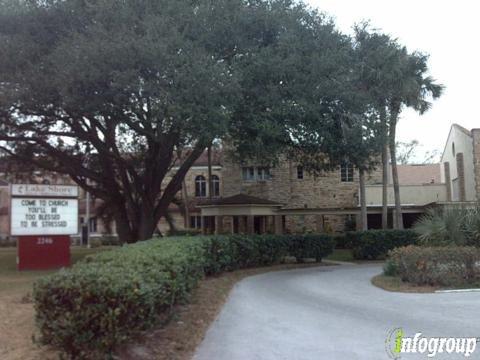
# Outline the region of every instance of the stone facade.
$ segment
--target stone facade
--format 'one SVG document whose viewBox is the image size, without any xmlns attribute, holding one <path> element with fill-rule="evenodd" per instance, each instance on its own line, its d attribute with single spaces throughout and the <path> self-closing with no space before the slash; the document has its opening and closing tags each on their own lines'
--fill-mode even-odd
<svg viewBox="0 0 480 360">
<path fill-rule="evenodd" d="M 339 169 L 316 176 L 304 172 L 303 179 L 297 179 L 297 166 L 291 162 L 285 161 L 278 166 L 270 169 L 271 179 L 258 181 L 244 180 L 242 176 L 242 167 L 237 164 L 226 162 L 222 170 L 223 184 L 222 196 L 227 197 L 242 193 L 279 202 L 287 208 L 326 208 L 353 207 L 358 205 L 358 174 L 356 170 L 352 181 L 342 182 Z M 381 171 L 373 171 L 367 178 L 367 184 L 376 184 L 381 183 Z"/>
<path fill-rule="evenodd" d="M 281 161 L 278 166 L 270 168 L 271 178 L 266 180 L 244 180 L 242 172 L 242 166 L 227 160 L 223 164 L 222 177 L 223 189 L 222 196 L 227 197 L 241 193 L 278 202 L 288 209 L 350 208 L 357 207 L 359 203 L 359 192 L 358 171 L 354 172 L 353 180 L 347 181 L 342 181 L 340 168 L 317 176 L 304 172 L 302 180 L 298 178 L 297 165 L 289 160 Z M 286 230 L 290 232 L 318 231 L 318 218 L 314 215 L 299 215 L 295 216 L 287 216 L 285 222 Z M 326 215 L 323 219 L 323 230 L 329 232 L 338 232 L 344 229 L 346 221 L 346 215 Z M 367 175 L 367 184 L 381 184 L 381 170 L 376 170 Z"/>
</svg>

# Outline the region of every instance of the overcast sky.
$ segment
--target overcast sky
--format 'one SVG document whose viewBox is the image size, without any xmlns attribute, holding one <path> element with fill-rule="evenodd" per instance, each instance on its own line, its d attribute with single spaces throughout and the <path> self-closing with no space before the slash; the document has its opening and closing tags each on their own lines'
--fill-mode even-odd
<svg viewBox="0 0 480 360">
<path fill-rule="evenodd" d="M 480 72 L 479 68 L 480 60 L 479 38 L 480 34 L 480 2 L 473 0 L 345 0 L 304 0 L 313 6 L 335 18 L 338 28 L 345 32 L 351 32 L 352 25 L 363 20 L 370 20 L 372 26 L 395 37 L 411 51 L 418 50 L 430 54 L 429 64 L 432 76 L 446 86 L 445 93 L 439 100 L 435 101 L 431 110 L 421 117 L 412 111 L 404 111 L 397 131 L 399 141 L 406 141 L 417 139 L 422 145 L 424 151 L 437 149 L 442 151 L 452 123 L 457 123 L 469 129 L 480 128 L 480 115 L 478 110 L 480 103 Z"/>
</svg>

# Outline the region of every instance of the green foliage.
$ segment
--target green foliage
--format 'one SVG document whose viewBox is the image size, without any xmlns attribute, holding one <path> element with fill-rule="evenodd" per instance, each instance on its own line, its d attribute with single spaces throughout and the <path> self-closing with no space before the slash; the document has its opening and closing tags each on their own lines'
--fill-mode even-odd
<svg viewBox="0 0 480 360">
<path fill-rule="evenodd" d="M 358 238 L 358 235 L 356 231 L 348 231 L 344 233 L 335 237 L 336 247 L 336 248 L 343 249 L 352 249 L 354 241 Z"/>
<path fill-rule="evenodd" d="M 170 237 L 173 236 L 194 236 L 201 235 L 201 230 L 193 229 L 189 229 L 187 230 L 169 230 L 166 235 Z"/>
<path fill-rule="evenodd" d="M 258 266 L 265 266 L 280 262 L 284 257 L 288 255 L 288 239 L 286 236 L 264 235 L 253 235 L 249 236 L 239 235 L 230 235 L 226 236 L 216 236 L 205 238 L 204 245 L 206 249 L 208 263 L 206 267 L 206 274 L 212 274 L 224 271 L 230 271 L 243 268 Z"/>
<path fill-rule="evenodd" d="M 369 230 L 363 231 L 348 233 L 348 244 L 351 244 L 353 251 L 354 259 L 371 260 L 382 259 L 386 257 L 387 253 L 394 248 L 414 244 L 418 242 L 416 233 L 411 230 Z"/>
<path fill-rule="evenodd" d="M 108 204 L 123 243 L 150 239 L 160 218 L 165 215 L 187 171 L 205 148 L 215 139 L 227 139 L 241 160 L 252 157 L 274 162 L 280 154 L 298 154 L 298 149 L 318 154 L 311 146 L 320 144 L 324 157 L 328 156 L 342 134 L 339 126 L 342 104 L 348 97 L 344 90 L 350 71 L 350 39 L 337 31 L 333 22 L 301 2 L 280 0 L 264 1 L 227 0 L 207 1 L 152 0 L 134 1 L 34 0 L 30 1 L 5 0 L 0 8 L 0 79 L 0 149 L 15 156 L 16 160 L 71 176 L 75 181 Z"/>
<path fill-rule="evenodd" d="M 249 267 L 270 265 L 282 261 L 284 257 L 289 256 L 295 257 L 299 263 L 308 258 L 312 258 L 318 261 L 327 256 L 333 251 L 334 245 L 334 240 L 331 236 L 325 235 L 308 234 L 304 235 L 249 235 L 251 236 L 236 235 L 208 237 L 204 243 L 207 250 L 207 260 L 206 273 L 210 274 Z"/>
<path fill-rule="evenodd" d="M 480 279 L 480 268 L 478 264 L 480 261 L 480 249 L 475 247 L 455 246 L 427 247 L 413 246 L 408 246 L 392 250 L 389 254 L 389 259 L 385 267 L 385 274 L 398 276 L 403 280 L 418 285 L 447 286 L 460 286 L 478 282 Z"/>
<path fill-rule="evenodd" d="M 429 209 L 423 217 L 415 224 L 414 229 L 418 234 L 421 244 L 431 246 L 438 246 L 455 244 L 456 245 L 463 245 L 480 246 L 480 204 L 473 207 L 449 207 L 438 209 Z"/>
<path fill-rule="evenodd" d="M 288 236 L 289 248 L 289 255 L 294 256 L 299 261 L 309 258 L 313 258 L 318 261 L 332 253 L 335 245 L 334 237 L 324 234 L 317 235 L 315 234 L 305 234 L 303 235 L 292 235 Z"/>
<path fill-rule="evenodd" d="M 116 346 L 132 335 L 150 327 L 162 316 L 168 315 L 174 304 L 186 301 L 191 291 L 205 274 L 213 274 L 242 268 L 271 265 L 282 261 L 285 256 L 292 255 L 301 261 L 305 258 L 321 259 L 331 253 L 334 245 L 331 237 L 324 235 L 233 235 L 229 236 L 158 238 L 91 256 L 69 269 L 40 280 L 34 286 L 34 296 L 37 324 L 40 329 L 42 343 L 55 346 L 71 356 L 82 357 L 91 356 L 95 358 L 108 357 Z"/>
<path fill-rule="evenodd" d="M 116 235 L 109 235 L 105 234 L 101 235 L 94 235 L 90 234 L 89 239 L 90 245 L 91 247 L 108 246 L 121 246 L 122 244 L 120 241 L 119 237 Z M 74 244 L 81 245 L 82 240 L 81 236 L 73 236 L 72 240 Z"/>
<path fill-rule="evenodd" d="M 397 265 L 395 262 L 390 259 L 387 259 L 383 268 L 384 275 L 389 276 L 397 276 L 398 272 Z"/>
<path fill-rule="evenodd" d="M 132 246 L 127 246 L 111 251 L 88 257 L 70 270 L 65 270 L 37 282 L 34 288 L 34 295 L 36 314 L 36 322 L 40 329 L 42 342 L 58 347 L 68 354 L 81 357 L 92 352 L 100 356 L 107 353 L 131 334 L 145 329 L 154 324 L 160 314 L 169 310 L 176 302 L 186 300 L 188 294 L 202 276 L 204 260 L 201 243 L 190 239 L 154 240 Z"/>
</svg>

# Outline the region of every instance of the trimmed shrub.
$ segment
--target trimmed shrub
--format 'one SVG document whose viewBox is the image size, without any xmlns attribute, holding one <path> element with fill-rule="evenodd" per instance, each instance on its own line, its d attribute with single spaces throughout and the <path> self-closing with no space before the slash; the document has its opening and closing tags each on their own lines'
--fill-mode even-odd
<svg viewBox="0 0 480 360">
<path fill-rule="evenodd" d="M 204 237 L 204 246 L 206 250 L 207 265 L 205 269 L 207 274 L 213 274 L 224 271 L 229 271 L 244 268 L 270 265 L 281 262 L 287 256 L 293 256 L 300 262 L 306 258 L 313 258 L 319 261 L 333 252 L 334 245 L 334 241 L 332 237 L 328 235 L 304 234 L 306 235 L 235 235 Z"/>
<path fill-rule="evenodd" d="M 230 271 L 243 268 L 259 266 L 264 266 L 279 263 L 284 257 L 288 255 L 288 237 L 284 236 L 266 235 L 252 235 L 248 236 L 242 235 L 228 235 L 220 236 L 204 237 L 204 247 L 206 251 L 206 263 L 205 270 L 207 274 L 213 274 L 225 271 Z"/>
<path fill-rule="evenodd" d="M 362 231 L 349 233 L 349 241 L 351 244 L 353 251 L 353 255 L 355 259 L 371 260 L 384 259 L 389 251 L 395 248 L 410 245 L 416 244 L 418 240 L 415 232 L 411 230 L 369 230 L 367 231 Z"/>
<path fill-rule="evenodd" d="M 353 248 L 353 244 L 355 240 L 357 237 L 357 232 L 353 231 L 349 231 L 340 235 L 336 235 L 335 238 L 336 248 L 341 249 L 351 249 Z"/>
<path fill-rule="evenodd" d="M 103 235 L 99 237 L 99 238 L 101 242 L 101 246 L 118 246 L 122 245 L 117 235 Z"/>
<path fill-rule="evenodd" d="M 167 236 L 171 237 L 190 236 L 194 236 L 201 235 L 201 230 L 195 229 L 190 229 L 186 230 L 169 230 L 166 235 Z"/>
<path fill-rule="evenodd" d="M 335 242 L 332 236 L 324 234 L 307 234 L 303 235 L 291 235 L 289 241 L 289 255 L 295 257 L 299 263 L 305 259 L 312 258 L 318 261 L 332 253 L 335 246 Z"/>
<path fill-rule="evenodd" d="M 116 346 L 133 334 L 151 327 L 161 317 L 166 317 L 175 303 L 186 301 L 191 291 L 205 274 L 215 274 L 220 272 L 255 266 L 263 266 L 279 263 L 285 256 L 292 255 L 298 259 L 313 258 L 319 260 L 333 251 L 334 243 L 331 237 L 326 235 L 233 235 L 229 236 L 202 236 L 186 238 L 174 237 L 154 239 L 89 256 L 71 268 L 42 279 L 35 284 L 33 297 L 35 302 L 37 324 L 40 329 L 40 342 L 60 348 L 71 357 L 106 358 Z"/>
<path fill-rule="evenodd" d="M 480 249 L 473 247 L 463 247 L 457 246 L 435 247 L 408 246 L 395 249 L 390 252 L 384 271 L 386 275 L 392 275 L 400 277 L 404 281 L 418 285 L 447 286 L 460 286 L 480 281 Z"/>
<path fill-rule="evenodd" d="M 36 313 L 36 322 L 40 329 L 42 343 L 57 346 L 72 357 L 84 357 L 88 354 L 97 353 L 97 358 L 109 353 L 119 343 L 123 341 L 130 335 L 154 324 L 160 314 L 169 310 L 174 303 L 185 300 L 188 293 L 203 275 L 204 258 L 201 243 L 187 238 L 183 239 L 154 240 L 124 247 L 92 256 L 74 266 L 71 270 L 64 270 L 37 282 L 34 287 L 34 297 Z"/>
</svg>

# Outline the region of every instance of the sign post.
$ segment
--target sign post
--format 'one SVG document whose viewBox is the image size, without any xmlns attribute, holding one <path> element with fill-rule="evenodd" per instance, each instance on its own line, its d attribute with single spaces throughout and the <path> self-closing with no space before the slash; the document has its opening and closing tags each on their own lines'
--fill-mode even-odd
<svg viewBox="0 0 480 360">
<path fill-rule="evenodd" d="M 11 235 L 18 236 L 17 253 L 17 270 L 40 270 L 53 269 L 70 266 L 70 235 L 78 233 L 78 187 L 66 185 L 47 185 L 15 184 L 12 187 L 11 212 Z"/>
</svg>

